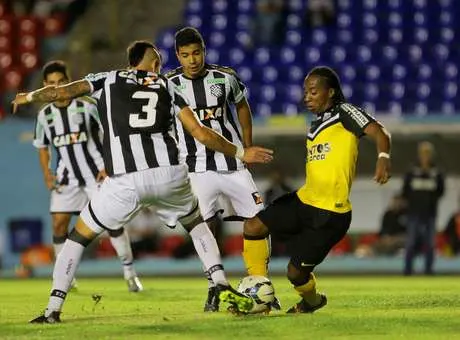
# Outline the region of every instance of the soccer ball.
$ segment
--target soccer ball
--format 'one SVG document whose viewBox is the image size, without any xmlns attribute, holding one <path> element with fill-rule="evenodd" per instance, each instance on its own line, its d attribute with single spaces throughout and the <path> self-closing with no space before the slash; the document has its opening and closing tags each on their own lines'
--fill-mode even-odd
<svg viewBox="0 0 460 340">
<path fill-rule="evenodd" d="M 264 312 L 268 310 L 270 305 L 274 300 L 275 294 L 273 285 L 271 281 L 267 278 L 263 276 L 247 276 L 240 281 L 237 288 L 238 292 L 250 297 L 254 302 L 253 308 L 248 312 L 252 314 Z"/>
</svg>

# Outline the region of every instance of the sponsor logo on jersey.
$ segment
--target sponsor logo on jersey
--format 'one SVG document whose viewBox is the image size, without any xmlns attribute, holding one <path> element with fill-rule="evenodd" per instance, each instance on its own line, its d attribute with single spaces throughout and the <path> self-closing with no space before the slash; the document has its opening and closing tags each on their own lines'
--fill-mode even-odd
<svg viewBox="0 0 460 340">
<path fill-rule="evenodd" d="M 255 203 L 258 205 L 258 204 L 262 204 L 263 202 L 262 198 L 259 192 L 254 192 L 251 194 L 253 198 Z"/>
<path fill-rule="evenodd" d="M 88 140 L 86 132 L 82 131 L 84 132 L 78 132 L 55 136 L 53 140 L 53 144 L 55 147 L 68 146 L 66 145 L 78 144 L 86 142 Z"/>
<path fill-rule="evenodd" d="M 308 161 L 322 160 L 326 159 L 326 155 L 330 152 L 331 148 L 329 142 L 325 143 L 314 144 L 308 148 Z"/>
<path fill-rule="evenodd" d="M 223 116 L 224 110 L 224 108 L 220 107 L 211 107 L 213 108 L 200 109 L 196 109 L 195 112 L 197 113 L 198 117 L 201 121 L 204 121 L 213 119 L 217 119 Z"/>
<path fill-rule="evenodd" d="M 213 96 L 218 98 L 222 96 L 224 94 L 224 90 L 223 85 L 219 84 L 215 84 L 210 86 L 210 91 Z"/>
<path fill-rule="evenodd" d="M 209 84 L 225 84 L 226 81 L 225 78 L 215 78 L 213 79 L 207 79 L 206 83 Z"/>
</svg>

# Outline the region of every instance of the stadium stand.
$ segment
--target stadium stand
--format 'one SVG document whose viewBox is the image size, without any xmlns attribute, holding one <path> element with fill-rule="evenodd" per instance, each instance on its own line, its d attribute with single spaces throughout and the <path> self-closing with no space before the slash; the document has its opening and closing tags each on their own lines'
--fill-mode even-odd
<svg viewBox="0 0 460 340">
<path fill-rule="evenodd" d="M 231 65 L 238 71 L 250 90 L 250 99 L 256 114 L 265 115 L 285 112 L 293 115 L 303 110 L 301 100 L 301 87 L 304 74 L 312 67 L 319 64 L 328 64 L 338 69 L 347 93 L 353 102 L 380 113 L 401 114 L 452 114 L 460 111 L 460 98 L 457 94 L 459 55 L 460 47 L 453 43 L 460 33 L 460 26 L 457 18 L 460 8 L 460 3 L 452 0 L 429 1 L 425 0 L 391 0 L 387 1 L 365 0 L 352 1 L 344 0 L 336 2 L 336 23 L 331 26 L 311 28 L 305 25 L 306 0 L 288 0 L 284 42 L 279 46 L 258 46 L 248 47 L 251 31 L 251 22 L 256 10 L 256 0 L 214 0 L 211 6 L 205 5 L 205 0 L 189 0 L 184 11 L 184 25 L 190 25 L 199 29 L 207 42 L 207 62 Z M 166 56 L 166 70 L 177 66 L 172 50 L 174 29 L 165 29 L 158 37 L 157 43 Z"/>
</svg>

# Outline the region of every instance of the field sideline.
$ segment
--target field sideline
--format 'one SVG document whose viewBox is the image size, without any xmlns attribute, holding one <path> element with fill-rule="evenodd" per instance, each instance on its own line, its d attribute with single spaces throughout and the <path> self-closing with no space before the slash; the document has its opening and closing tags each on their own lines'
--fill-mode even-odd
<svg viewBox="0 0 460 340">
<path fill-rule="evenodd" d="M 46 304 L 50 287 L 50 280 L 0 280 L 0 339 L 167 339 L 310 339 L 460 339 L 460 277 L 446 277 L 415 277 L 411 278 L 397 277 L 319 277 L 320 288 L 328 295 L 329 305 L 312 315 L 287 315 L 283 312 L 276 312 L 266 316 L 235 317 L 225 312 L 206 314 L 201 312 L 207 288 L 206 279 L 194 278 L 153 278 L 143 279 L 145 291 L 139 294 L 128 293 L 123 279 L 79 279 L 79 292 L 70 293 L 62 315 L 63 323 L 58 325 L 31 325 L 26 322 L 39 314 Z M 285 310 L 298 300 L 285 278 L 277 277 L 272 280 Z M 92 300 L 92 294 L 102 294 L 102 299 L 96 306 Z"/>
</svg>

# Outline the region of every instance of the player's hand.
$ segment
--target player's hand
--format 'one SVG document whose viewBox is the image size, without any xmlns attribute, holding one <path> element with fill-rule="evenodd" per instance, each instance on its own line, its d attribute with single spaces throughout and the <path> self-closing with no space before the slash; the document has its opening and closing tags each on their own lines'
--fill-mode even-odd
<svg viewBox="0 0 460 340">
<path fill-rule="evenodd" d="M 374 179 L 377 183 L 382 185 L 386 183 L 391 177 L 391 162 L 389 158 L 379 157 L 376 164 L 376 167 Z"/>
<path fill-rule="evenodd" d="M 27 97 L 28 93 L 18 93 L 15 98 L 11 103 L 13 107 L 12 113 L 15 114 L 17 111 L 19 105 L 21 105 L 28 104 L 29 102 L 26 97 Z"/>
<path fill-rule="evenodd" d="M 96 181 L 99 183 L 104 181 L 104 180 L 107 176 L 107 174 L 105 170 L 106 169 L 101 169 L 103 170 L 99 171 L 96 177 Z"/>
<path fill-rule="evenodd" d="M 45 183 L 49 191 L 56 189 L 57 185 L 57 179 L 55 175 L 50 171 L 51 172 L 47 172 L 44 177 L 45 177 Z"/>
<path fill-rule="evenodd" d="M 260 147 L 256 146 L 252 146 L 244 149 L 244 152 L 243 161 L 247 163 L 268 163 L 272 161 L 273 159 L 273 150 Z"/>
</svg>

